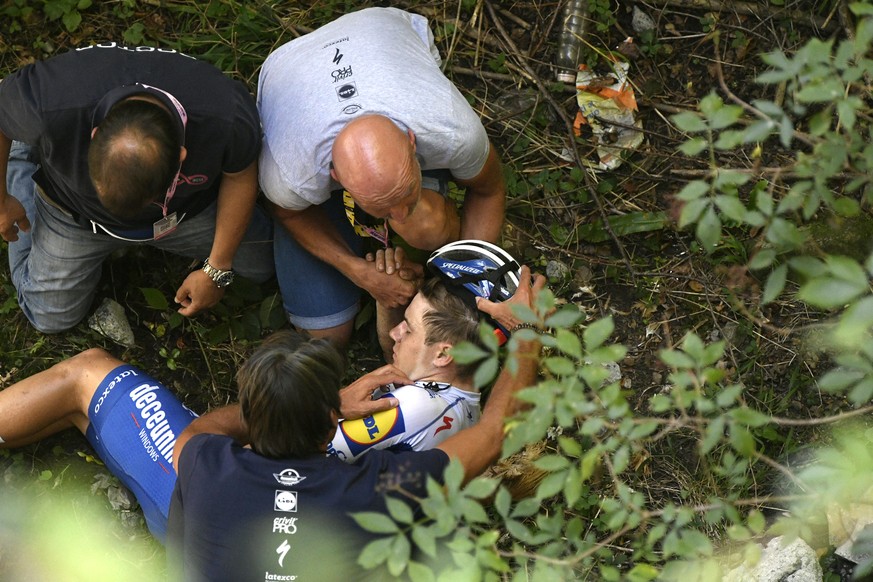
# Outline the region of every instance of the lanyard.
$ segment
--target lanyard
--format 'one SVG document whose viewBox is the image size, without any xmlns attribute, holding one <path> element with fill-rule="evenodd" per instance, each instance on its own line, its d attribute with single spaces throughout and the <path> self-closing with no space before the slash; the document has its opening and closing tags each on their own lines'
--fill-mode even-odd
<svg viewBox="0 0 873 582">
<path fill-rule="evenodd" d="M 166 96 L 175 108 L 181 120 L 183 130 L 182 140 L 183 145 L 185 140 L 184 132 L 187 125 L 188 116 L 186 111 L 180 102 L 171 94 L 159 88 L 141 83 L 137 84 L 149 90 L 157 91 Z M 162 208 L 163 218 L 167 218 L 168 206 L 175 193 L 181 170 L 181 163 L 166 193 L 163 204 L 156 202 L 152 203 Z"/>
</svg>

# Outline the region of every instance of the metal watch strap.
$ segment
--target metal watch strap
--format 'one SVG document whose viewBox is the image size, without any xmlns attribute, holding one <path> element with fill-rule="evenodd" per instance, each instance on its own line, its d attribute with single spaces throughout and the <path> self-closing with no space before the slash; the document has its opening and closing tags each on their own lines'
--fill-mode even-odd
<svg viewBox="0 0 873 582">
<path fill-rule="evenodd" d="M 208 275 L 213 281 L 217 287 L 222 288 L 226 287 L 232 283 L 234 276 L 234 272 L 232 269 L 226 270 L 222 270 L 212 266 L 209 262 L 209 257 L 203 261 L 202 271 Z"/>
</svg>

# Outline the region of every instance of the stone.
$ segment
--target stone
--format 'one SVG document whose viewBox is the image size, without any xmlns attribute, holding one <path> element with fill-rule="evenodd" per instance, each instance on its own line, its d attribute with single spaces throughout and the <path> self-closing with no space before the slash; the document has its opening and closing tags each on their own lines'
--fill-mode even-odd
<svg viewBox="0 0 873 582">
<path fill-rule="evenodd" d="M 105 298 L 101 304 L 89 318 L 88 323 L 90 328 L 113 341 L 125 347 L 133 347 L 135 343 L 134 335 L 126 316 L 124 308 L 120 304 L 109 298 Z"/>
</svg>

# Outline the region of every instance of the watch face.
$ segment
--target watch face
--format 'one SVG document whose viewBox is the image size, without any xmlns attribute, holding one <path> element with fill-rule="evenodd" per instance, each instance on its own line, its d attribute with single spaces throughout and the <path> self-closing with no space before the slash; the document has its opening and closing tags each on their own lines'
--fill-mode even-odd
<svg viewBox="0 0 873 582">
<path fill-rule="evenodd" d="M 233 271 L 224 271 L 214 278 L 215 283 L 219 288 L 228 286 L 232 283 L 234 276 Z"/>
</svg>

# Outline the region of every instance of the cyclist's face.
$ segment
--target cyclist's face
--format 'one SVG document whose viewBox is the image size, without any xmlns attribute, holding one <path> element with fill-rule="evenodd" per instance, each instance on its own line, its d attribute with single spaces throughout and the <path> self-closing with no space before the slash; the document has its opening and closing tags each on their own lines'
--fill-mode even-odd
<svg viewBox="0 0 873 582">
<path fill-rule="evenodd" d="M 405 312 L 403 321 L 391 330 L 390 335 L 394 341 L 393 354 L 393 364 L 415 381 L 430 379 L 437 369 L 434 363 L 440 352 L 445 347 L 441 344 L 426 345 L 426 333 L 424 316 L 432 308 L 422 294 L 418 293 L 407 308 Z"/>
</svg>

